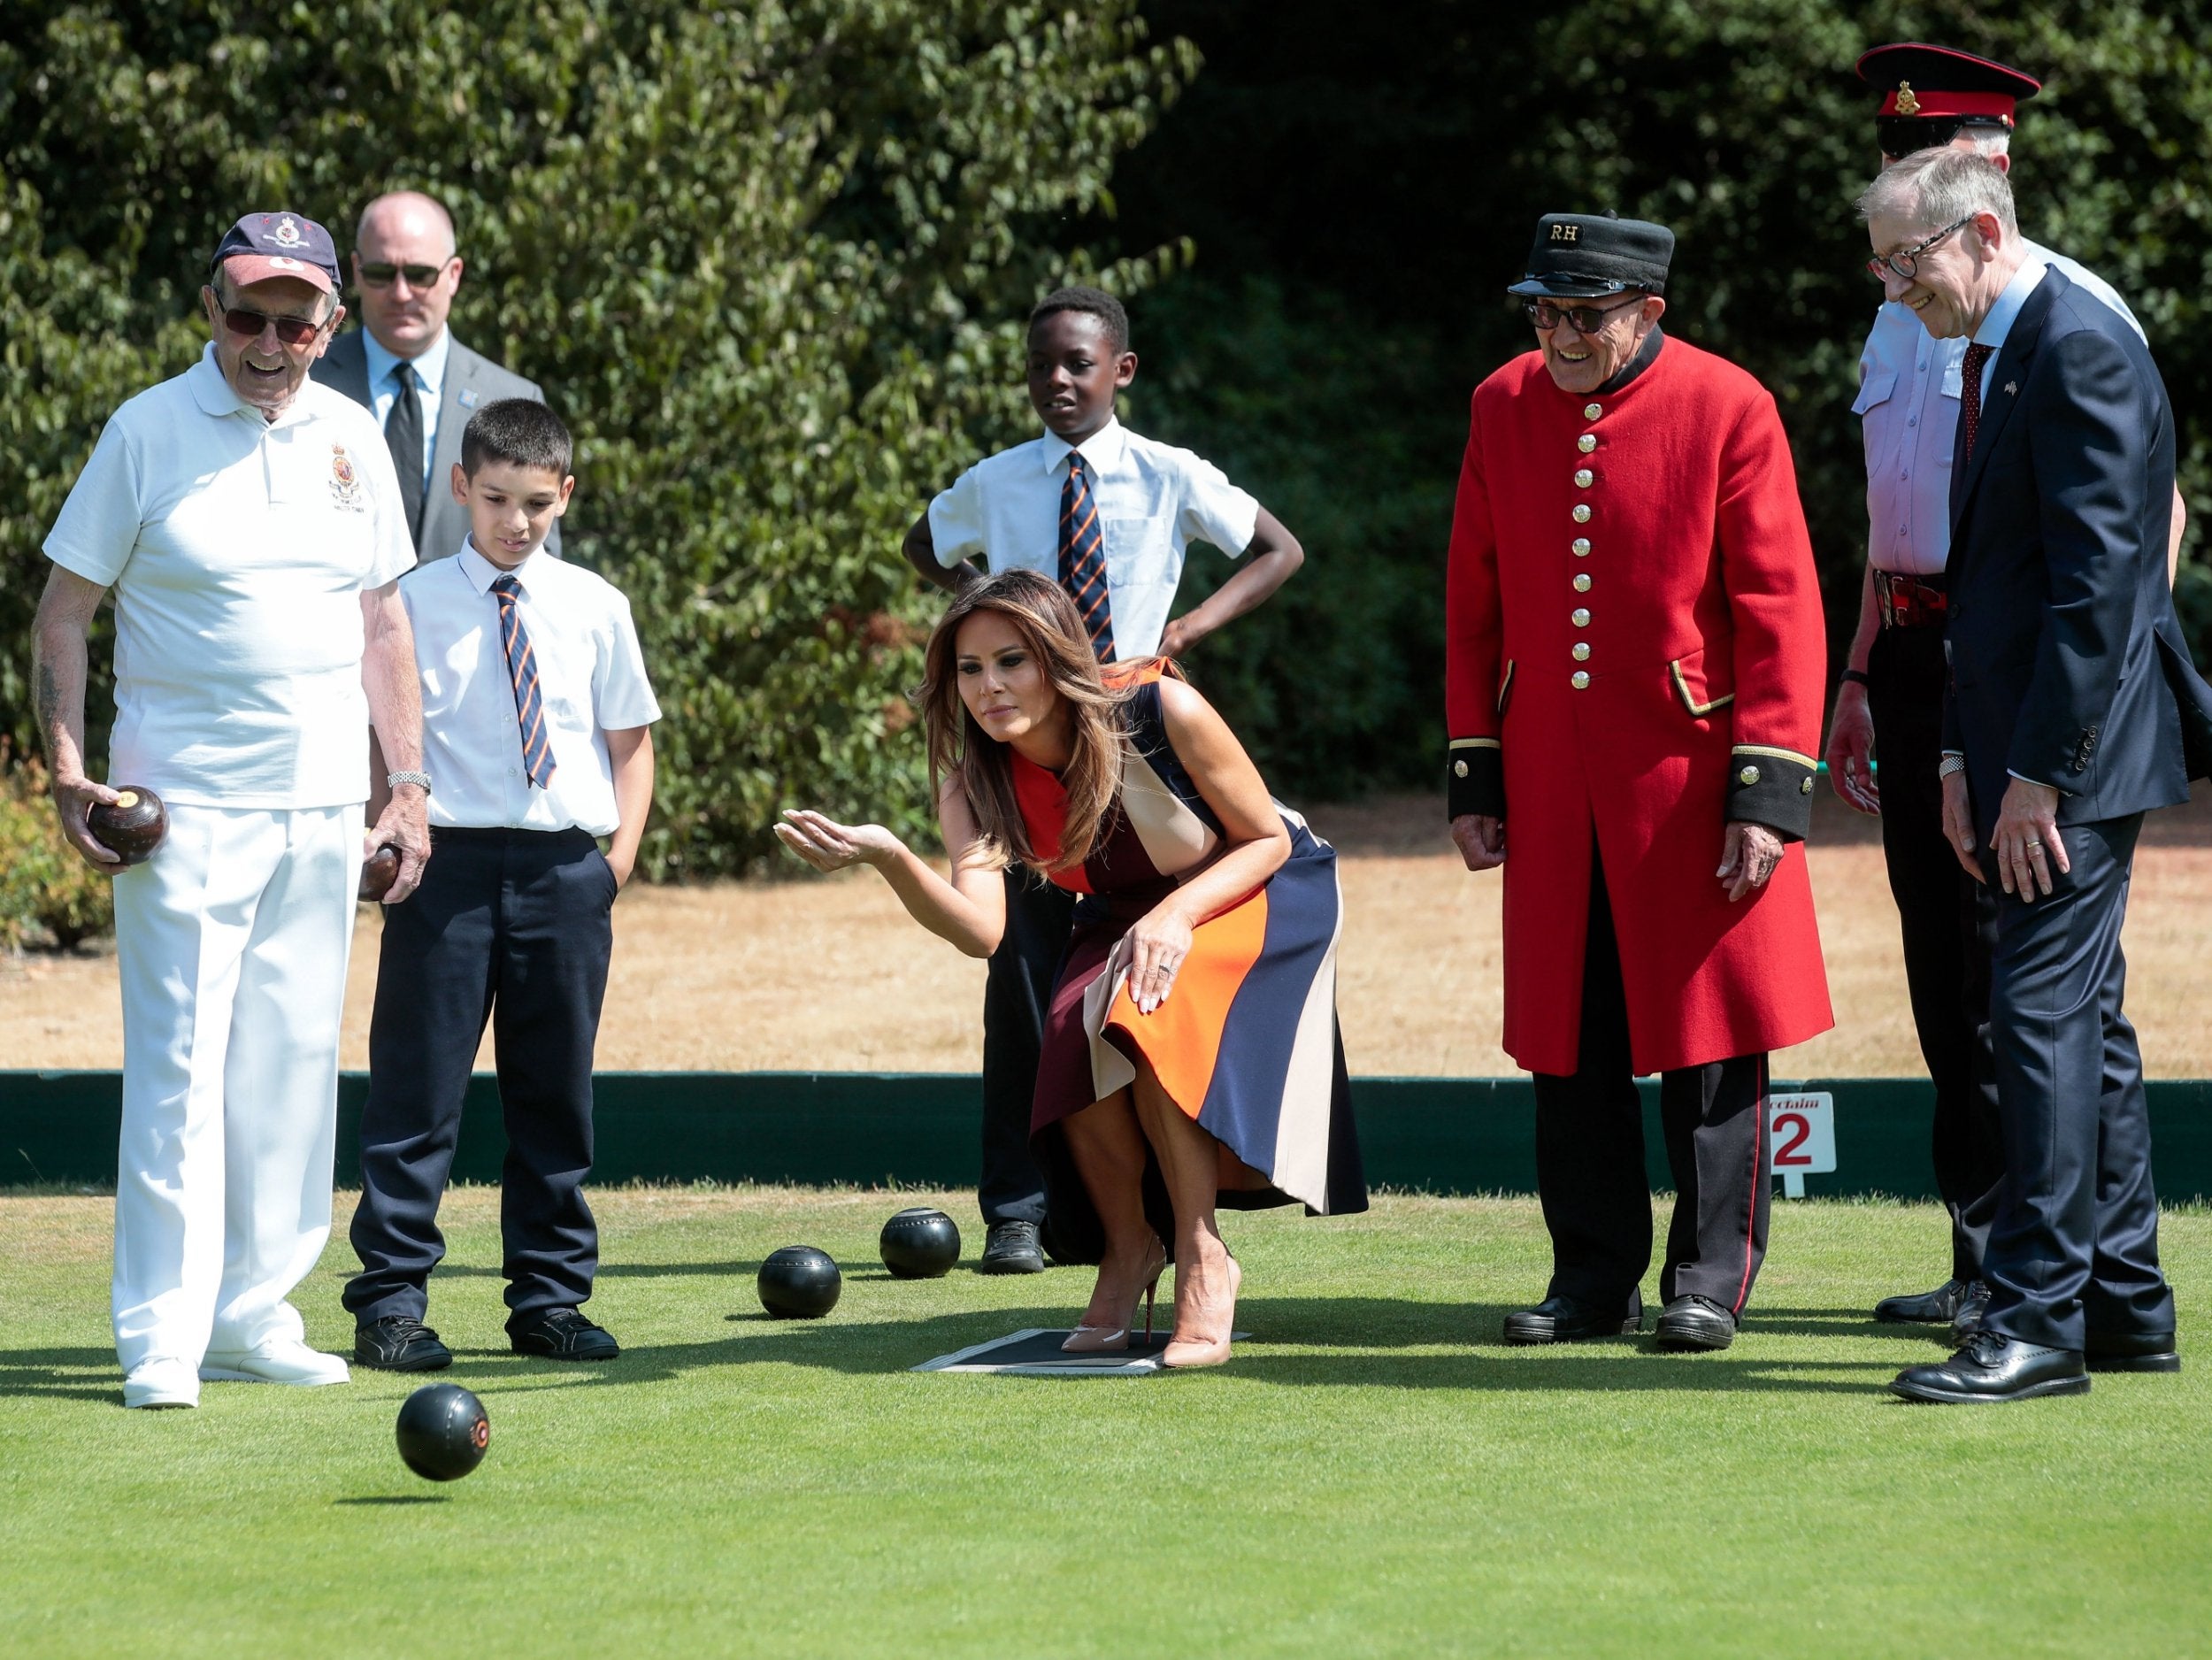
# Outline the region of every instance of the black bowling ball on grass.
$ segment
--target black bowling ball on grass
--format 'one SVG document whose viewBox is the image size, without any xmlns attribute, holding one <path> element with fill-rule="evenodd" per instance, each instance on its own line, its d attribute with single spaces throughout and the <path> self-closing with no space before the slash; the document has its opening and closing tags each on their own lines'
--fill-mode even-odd
<svg viewBox="0 0 2212 1660">
<path fill-rule="evenodd" d="M 483 1459 L 489 1440 L 488 1418 L 477 1395 L 457 1385 L 442 1382 L 417 1389 L 403 1403 L 397 1419 L 396 1438 L 401 1456 L 411 1471 L 429 1480 L 456 1480 L 472 1472 Z"/>
<path fill-rule="evenodd" d="M 895 1278 L 917 1279 L 941 1277 L 959 1262 L 962 1241 L 956 1222 L 943 1211 L 929 1207 L 912 1207 L 897 1211 L 885 1225 L 879 1241 L 881 1259 Z"/>
<path fill-rule="evenodd" d="M 761 1303 L 771 1316 L 781 1318 L 819 1318 L 835 1306 L 841 1291 L 841 1276 L 836 1263 L 825 1252 L 812 1247 L 789 1246 L 774 1250 L 762 1262 L 756 1285 Z"/>
</svg>

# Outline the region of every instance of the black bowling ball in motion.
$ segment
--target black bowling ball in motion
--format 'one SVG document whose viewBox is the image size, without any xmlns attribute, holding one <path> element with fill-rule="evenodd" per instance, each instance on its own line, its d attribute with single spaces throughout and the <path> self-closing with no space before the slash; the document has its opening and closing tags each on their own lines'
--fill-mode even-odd
<svg viewBox="0 0 2212 1660">
<path fill-rule="evenodd" d="M 396 1435 L 400 1455 L 411 1471 L 429 1480 L 444 1481 L 457 1479 L 472 1472 L 483 1459 L 489 1440 L 488 1420 L 481 1403 L 472 1392 L 456 1384 L 442 1383 L 418 1388 L 403 1403 L 397 1418 Z"/>
<path fill-rule="evenodd" d="M 893 1275 L 905 1280 L 943 1276 L 960 1260 L 961 1237 L 954 1220 L 941 1210 L 928 1207 L 911 1207 L 895 1213 L 884 1226 L 879 1242 L 881 1259 Z"/>
<path fill-rule="evenodd" d="M 818 1318 L 829 1312 L 835 1305 L 841 1291 L 841 1276 L 836 1263 L 826 1253 L 810 1246 L 788 1246 L 772 1252 L 760 1265 L 757 1284 L 760 1302 L 770 1315 L 778 1318 Z"/>
</svg>

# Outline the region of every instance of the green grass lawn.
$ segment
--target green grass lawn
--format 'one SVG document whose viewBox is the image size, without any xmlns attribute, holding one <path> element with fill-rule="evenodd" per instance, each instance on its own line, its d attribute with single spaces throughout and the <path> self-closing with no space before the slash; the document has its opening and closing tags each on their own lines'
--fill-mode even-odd
<svg viewBox="0 0 2212 1660">
<path fill-rule="evenodd" d="M 1384 1198 L 1368 1217 L 1316 1222 L 1278 1212 L 1229 1219 L 1246 1275 L 1238 1356 L 1224 1371 L 1141 1379 L 1032 1379 L 910 1373 L 913 1364 L 1022 1326 L 1069 1324 L 1087 1295 L 1088 1271 L 897 1283 L 875 1262 L 875 1230 L 893 1210 L 931 1195 L 743 1190 L 603 1193 L 604 1266 L 593 1308 L 626 1351 L 598 1369 L 521 1360 L 504 1353 L 494 1195 L 465 1190 L 449 1203 L 454 1258 L 434 1284 L 432 1315 L 494 1425 L 484 1467 L 449 1487 L 419 1482 L 396 1459 L 391 1423 L 413 1380 L 362 1371 L 352 1386 L 309 1391 L 211 1383 L 197 1412 L 125 1413 L 107 1330 L 108 1200 L 0 1196 L 0 1627 L 17 1653 L 291 1655 L 851 1654 L 2005 1653 L 2205 1653 L 2212 1632 L 2212 1350 L 2193 1349 L 2180 1377 L 2100 1377 L 2090 1396 L 1981 1410 L 1903 1406 L 1881 1387 L 1898 1366 L 1941 1354 L 1934 1335 L 1866 1318 L 1878 1295 L 1932 1282 L 1943 1227 L 1933 1208 L 1777 1202 L 1773 1246 L 1746 1332 L 1724 1355 L 1663 1356 L 1636 1339 L 1535 1352 L 1497 1346 L 1502 1314 L 1540 1292 L 1549 1257 L 1534 1202 Z M 848 1268 L 844 1301 L 825 1322 L 773 1323 L 758 1313 L 751 1275 L 766 1249 L 818 1243 Z M 2163 1237 L 2187 1344 L 2206 1325 L 2212 1215 L 2171 1214 Z M 297 1300 L 319 1345 L 347 1350 L 342 1199 L 338 1235 Z M 939 1195 L 972 1233 L 972 1205 Z"/>
</svg>

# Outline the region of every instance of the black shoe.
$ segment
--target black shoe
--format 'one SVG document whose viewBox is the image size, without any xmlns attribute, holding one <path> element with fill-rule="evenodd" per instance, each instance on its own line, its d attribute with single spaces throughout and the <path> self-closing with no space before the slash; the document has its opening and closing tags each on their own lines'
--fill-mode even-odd
<svg viewBox="0 0 2212 1660">
<path fill-rule="evenodd" d="M 1884 1299 L 1876 1305 L 1873 1318 L 1879 1322 L 1944 1325 L 1954 1321 L 1965 1301 L 1970 1283 L 1955 1278 L 1936 1289 L 1924 1294 L 1897 1295 Z"/>
<path fill-rule="evenodd" d="M 1509 1345 L 1536 1345 L 1636 1333 L 1641 1331 L 1642 1308 L 1640 1291 L 1631 1291 L 1624 1310 L 1592 1304 L 1564 1295 L 1551 1295 L 1535 1307 L 1509 1313 L 1503 1322 L 1503 1341 Z"/>
<path fill-rule="evenodd" d="M 1952 1338 L 1955 1344 L 1962 1345 L 1981 1328 L 1981 1323 L 1992 1294 L 1992 1288 L 1987 1281 L 1978 1280 L 1970 1283 L 1959 1308 L 1952 1320 Z"/>
<path fill-rule="evenodd" d="M 1732 1312 L 1707 1297 L 1687 1293 L 1665 1304 L 1655 1327 L 1658 1348 L 1674 1351 L 1721 1350 L 1732 1345 L 1738 1324 Z"/>
<path fill-rule="evenodd" d="M 1907 1368 L 1889 1385 L 1892 1392 L 1911 1402 L 1945 1403 L 1979 1403 L 2024 1400 L 2039 1396 L 2086 1393 L 2092 1387 L 2082 1353 L 2039 1348 L 1986 1330 L 1976 1332 L 1947 1363 Z"/>
<path fill-rule="evenodd" d="M 1043 1272 L 1047 1265 L 1041 1241 L 1038 1224 L 1010 1219 L 989 1225 L 985 1248 L 976 1271 L 986 1275 Z"/>
<path fill-rule="evenodd" d="M 572 1307 L 556 1307 L 511 1321 L 508 1328 L 512 1350 L 517 1354 L 572 1361 L 606 1361 L 618 1356 L 620 1348 L 610 1333 Z"/>
<path fill-rule="evenodd" d="M 450 1365 L 453 1356 L 434 1331 L 411 1316 L 385 1316 L 357 1326 L 355 1355 L 357 1364 L 374 1369 L 407 1372 L 442 1370 Z"/>
<path fill-rule="evenodd" d="M 2177 1372 L 2182 1369 L 2174 1332 L 2168 1331 L 2121 1337 L 2091 1334 L 2085 1364 L 2091 1372 Z"/>
</svg>

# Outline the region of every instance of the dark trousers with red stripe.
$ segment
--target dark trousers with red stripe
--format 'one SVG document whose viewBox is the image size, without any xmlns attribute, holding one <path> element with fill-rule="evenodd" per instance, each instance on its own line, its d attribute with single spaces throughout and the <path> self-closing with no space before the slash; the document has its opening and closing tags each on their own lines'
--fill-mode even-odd
<svg viewBox="0 0 2212 1660">
<path fill-rule="evenodd" d="M 1538 1187 L 1555 1260 L 1548 1295 L 1563 1295 L 1605 1308 L 1623 1307 L 1649 1267 L 1653 1229 L 1652 1197 L 1647 1174 L 1642 1108 L 1632 1066 L 1627 1011 L 1617 945 L 1601 871 L 1594 859 L 1577 1072 L 1569 1076 L 1534 1073 Z M 1770 1200 L 1765 1141 L 1766 1055 L 1763 1052 L 1662 1073 L 1661 1114 L 1666 1152 L 1678 1195 L 1660 1278 L 1661 1300 L 1696 1294 L 1740 1315 L 1765 1252 Z"/>
</svg>

